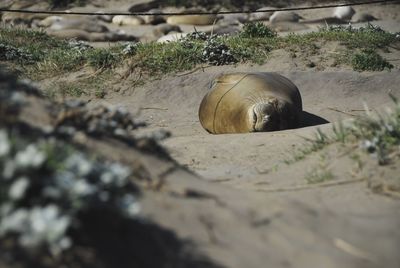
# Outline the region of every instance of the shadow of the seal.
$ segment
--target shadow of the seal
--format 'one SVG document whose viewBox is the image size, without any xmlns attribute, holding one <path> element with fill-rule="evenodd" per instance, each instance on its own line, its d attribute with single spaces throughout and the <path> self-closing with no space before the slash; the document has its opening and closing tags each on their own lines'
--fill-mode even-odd
<svg viewBox="0 0 400 268">
<path fill-rule="evenodd" d="M 314 114 L 304 111 L 303 110 L 301 117 L 299 129 L 300 128 L 312 126 L 320 125 L 329 123 L 330 122 L 323 118 Z"/>
</svg>

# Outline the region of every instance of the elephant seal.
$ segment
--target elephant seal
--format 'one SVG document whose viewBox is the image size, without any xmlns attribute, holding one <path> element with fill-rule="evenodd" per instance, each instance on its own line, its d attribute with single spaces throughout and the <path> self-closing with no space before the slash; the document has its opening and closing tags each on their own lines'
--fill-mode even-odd
<svg viewBox="0 0 400 268">
<path fill-rule="evenodd" d="M 370 14 L 366 13 L 356 13 L 352 18 L 352 22 L 359 23 L 364 22 L 368 22 L 376 20 L 378 20 L 377 18 Z"/>
<path fill-rule="evenodd" d="M 337 25 L 344 24 L 348 24 L 348 21 L 343 20 L 336 17 L 326 17 L 324 18 L 312 20 L 303 20 L 298 23 L 305 24 L 321 24 L 326 25 L 326 24 L 330 25 L 334 24 Z"/>
<path fill-rule="evenodd" d="M 271 24 L 283 22 L 298 22 L 302 17 L 296 13 L 295 12 L 283 11 L 275 11 L 269 18 L 269 20 Z"/>
<path fill-rule="evenodd" d="M 54 23 L 59 22 L 63 20 L 63 17 L 59 16 L 49 16 L 42 20 L 41 20 L 35 24 L 39 27 L 45 27 L 45 28 L 49 27 L 54 24 Z"/>
<path fill-rule="evenodd" d="M 352 17 L 355 13 L 355 10 L 350 6 L 339 6 L 334 9 L 333 16 L 334 17 L 341 19 L 341 20 L 350 21 Z"/>
<path fill-rule="evenodd" d="M 166 21 L 163 15 L 154 15 L 152 14 L 162 13 L 162 10 L 160 9 L 152 9 L 147 12 L 150 15 L 144 15 L 140 16 L 143 20 L 145 25 L 146 24 L 157 25 L 163 23 L 167 22 Z"/>
<path fill-rule="evenodd" d="M 186 36 L 189 33 L 175 32 L 171 32 L 166 35 L 161 37 L 157 40 L 157 43 L 164 43 L 171 42 L 175 42 Z"/>
<path fill-rule="evenodd" d="M 80 30 L 89 32 L 94 33 L 102 33 L 109 32 L 109 31 L 108 27 L 100 23 L 96 20 L 86 19 L 82 19 L 64 18 L 66 19 L 56 20 L 48 27 L 49 29 L 54 31 L 67 30 Z"/>
<path fill-rule="evenodd" d="M 290 80 L 276 73 L 240 73 L 224 74 L 218 77 L 214 80 L 212 89 L 205 96 L 200 104 L 199 113 L 200 124 L 209 132 L 213 134 L 257 132 L 264 131 L 274 131 L 298 127 L 302 110 L 302 102 L 299 90 Z"/>
<path fill-rule="evenodd" d="M 194 25 L 211 25 L 216 21 L 217 17 L 218 16 L 212 15 L 186 15 L 182 16 L 172 15 L 174 16 L 169 16 L 166 20 L 168 24 L 175 25 L 185 24 Z"/>
<path fill-rule="evenodd" d="M 267 6 L 256 10 L 257 11 L 263 11 L 264 12 L 252 13 L 250 16 L 250 21 L 268 21 L 270 17 L 271 17 L 274 12 L 272 11 L 266 11 L 263 10 L 270 10 L 275 8 Z"/>
<path fill-rule="evenodd" d="M 120 26 L 125 25 L 135 26 L 144 24 L 144 20 L 140 17 L 136 16 L 120 15 L 113 16 L 112 23 Z"/>
<path fill-rule="evenodd" d="M 156 37 L 160 37 L 169 33 L 173 31 L 176 32 L 182 32 L 181 28 L 180 27 L 176 25 L 172 25 L 165 23 L 161 24 L 160 24 L 155 27 L 154 28 L 152 32 Z"/>
<path fill-rule="evenodd" d="M 112 32 L 101 33 L 95 32 L 88 32 L 83 30 L 75 29 L 58 30 L 56 31 L 49 29 L 45 31 L 51 36 L 62 39 L 74 39 L 84 41 L 94 42 L 117 41 L 136 41 L 139 39 L 132 35 L 128 35 L 122 31 Z"/>
<path fill-rule="evenodd" d="M 30 26 L 33 20 L 39 20 L 43 19 L 49 15 L 38 13 L 21 13 L 5 12 L 1 15 L 0 13 L 1 21 L 7 24 L 18 25 L 25 25 Z M 27 1 L 29 0 L 21 1 L 7 1 L 2 0 L 1 2 L 6 2 L 0 4 L 4 8 L 14 9 L 33 10 L 49 10 L 51 5 L 45 1 Z"/>
</svg>

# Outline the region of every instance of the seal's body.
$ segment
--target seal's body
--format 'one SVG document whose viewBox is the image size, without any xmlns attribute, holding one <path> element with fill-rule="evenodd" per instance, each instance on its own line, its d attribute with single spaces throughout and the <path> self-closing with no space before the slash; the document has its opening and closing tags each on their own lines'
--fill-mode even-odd
<svg viewBox="0 0 400 268">
<path fill-rule="evenodd" d="M 340 7 L 336 7 L 334 10 L 333 16 L 342 20 L 349 21 L 350 21 L 354 14 L 355 14 L 355 10 L 350 6 L 338 6 Z"/>
<path fill-rule="evenodd" d="M 174 15 L 169 17 L 168 17 L 166 21 L 168 24 L 175 25 L 185 24 L 192 25 L 211 25 L 214 23 L 217 18 L 215 15 L 192 15 L 178 16 Z"/>
<path fill-rule="evenodd" d="M 275 11 L 269 18 L 269 20 L 271 24 L 274 24 L 282 22 L 298 22 L 302 17 L 296 13 L 295 12 L 283 11 Z"/>
<path fill-rule="evenodd" d="M 199 110 L 199 118 L 202 125 L 207 131 L 214 134 L 233 133 L 240 133 L 266 131 L 273 131 L 299 127 L 300 115 L 302 111 L 302 102 L 300 94 L 297 88 L 290 80 L 276 73 L 234 73 L 232 74 L 224 74 L 215 79 L 212 90 L 206 94 L 201 103 Z"/>
</svg>

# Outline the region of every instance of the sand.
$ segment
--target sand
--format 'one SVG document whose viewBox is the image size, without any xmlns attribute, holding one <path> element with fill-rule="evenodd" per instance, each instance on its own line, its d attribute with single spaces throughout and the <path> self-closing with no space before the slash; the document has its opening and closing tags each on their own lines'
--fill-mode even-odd
<svg viewBox="0 0 400 268">
<path fill-rule="evenodd" d="M 286 164 L 300 148 L 305 148 L 305 138 L 313 138 L 318 128 L 327 133 L 331 133 L 333 124 L 350 120 L 366 113 L 365 103 L 371 112 L 383 110 L 393 105 L 389 97 L 390 93 L 400 98 L 400 72 L 398 63 L 399 49 L 394 49 L 385 55 L 393 60 L 395 68 L 391 71 L 357 73 L 349 68 L 330 67 L 327 63 L 320 69 L 306 67 L 299 58 L 291 58 L 286 51 L 275 51 L 266 64 L 210 67 L 163 77 L 138 86 L 133 86 L 133 78 L 122 81 L 117 85 L 120 89 L 119 93 L 108 93 L 104 99 L 92 99 L 91 103 L 125 107 L 149 125 L 137 133 L 142 135 L 162 129 L 171 132 L 171 137 L 161 142 L 174 160 L 174 164 L 160 160 L 153 156 L 138 156 L 129 149 L 105 147 L 95 149 L 106 155 L 128 162 L 138 158 L 153 170 L 150 177 L 164 181 L 161 189 L 146 189 L 141 200 L 143 214 L 145 218 L 174 233 L 183 241 L 189 242 L 192 246 L 191 250 L 198 255 L 198 267 L 400 267 L 400 199 L 375 193 L 367 186 L 372 178 L 399 177 L 399 162 L 387 167 L 377 167 L 375 158 L 361 154 L 358 148 L 342 148 L 338 144 L 307 156 L 302 161 Z M 304 120 L 301 128 L 276 132 L 264 133 L 217 135 L 208 134 L 200 125 L 198 117 L 198 107 L 212 80 L 220 74 L 234 71 L 277 72 L 287 77 L 298 86 L 303 99 Z M 356 11 L 367 11 L 381 19 L 378 24 L 393 32 L 399 31 L 399 6 L 357 6 Z M 329 169 L 333 175 L 332 180 L 315 184 L 308 183 L 307 178 L 312 171 Z M 134 1 L 122 2 L 117 5 L 110 1 L 102 4 L 105 9 L 115 7 L 122 11 Z M 330 13 L 329 9 L 319 13 L 301 12 L 306 17 L 324 16 Z M 365 167 L 362 171 L 358 170 L 354 156 L 360 154 Z M 335 44 L 326 44 L 326 50 L 330 51 Z"/>
</svg>

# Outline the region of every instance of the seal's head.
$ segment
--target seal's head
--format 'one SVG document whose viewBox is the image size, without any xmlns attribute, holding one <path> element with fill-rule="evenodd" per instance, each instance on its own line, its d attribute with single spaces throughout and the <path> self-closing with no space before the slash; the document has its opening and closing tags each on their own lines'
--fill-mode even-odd
<svg viewBox="0 0 400 268">
<path fill-rule="evenodd" d="M 278 130 L 280 127 L 280 117 L 278 111 L 278 102 L 275 98 L 263 103 L 258 103 L 250 107 L 248 112 L 249 116 L 249 121 L 252 126 L 251 128 L 253 132 L 258 132 Z"/>
</svg>

